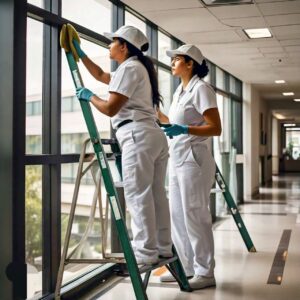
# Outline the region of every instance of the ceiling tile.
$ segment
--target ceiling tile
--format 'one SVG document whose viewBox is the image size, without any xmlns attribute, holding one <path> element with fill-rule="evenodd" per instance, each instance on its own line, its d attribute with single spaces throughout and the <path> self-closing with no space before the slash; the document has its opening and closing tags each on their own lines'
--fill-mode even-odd
<svg viewBox="0 0 300 300">
<path fill-rule="evenodd" d="M 300 57 L 300 45 L 296 46 L 287 46 L 283 48 L 288 52 L 298 52 Z"/>
<path fill-rule="evenodd" d="M 300 34 L 300 25 L 286 25 L 288 26 L 284 26 L 272 27 L 272 32 L 275 36 L 277 38 L 280 40 L 289 39 L 295 39 L 299 38 Z"/>
<path fill-rule="evenodd" d="M 266 3 L 258 4 L 258 6 L 262 13 L 267 16 L 268 15 L 274 15 L 291 14 L 300 13 L 300 2 L 299 0 L 297 1 L 290 1 L 276 2 L 270 1 L 272 2 Z"/>
<path fill-rule="evenodd" d="M 244 29 L 248 28 L 252 28 L 267 27 L 265 20 L 264 21 L 263 17 L 249 17 L 245 18 L 239 18 L 227 19 L 223 19 L 221 20 L 223 24 L 231 26 L 236 26 L 241 27 Z"/>
<path fill-rule="evenodd" d="M 261 15 L 258 9 L 252 4 L 248 5 L 241 5 L 221 6 L 208 8 L 209 11 L 219 19 L 230 19 L 235 18 L 252 17 L 261 16 Z"/>
<path fill-rule="evenodd" d="M 263 53 L 275 53 L 282 52 L 285 50 L 281 47 L 268 47 L 264 48 L 262 47 L 258 49 Z"/>
<path fill-rule="evenodd" d="M 203 7 L 203 6 L 199 0 L 171 0 L 173 1 L 167 0 L 150 0 L 152 1 L 146 0 L 123 0 L 124 3 L 141 13 L 152 11 L 173 10 L 179 9 L 182 8 L 192 8 Z"/>
<path fill-rule="evenodd" d="M 300 24 L 300 14 L 289 14 L 285 15 L 281 15 L 267 16 L 265 18 L 267 22 L 270 26 L 287 25 L 291 25 Z"/>
</svg>

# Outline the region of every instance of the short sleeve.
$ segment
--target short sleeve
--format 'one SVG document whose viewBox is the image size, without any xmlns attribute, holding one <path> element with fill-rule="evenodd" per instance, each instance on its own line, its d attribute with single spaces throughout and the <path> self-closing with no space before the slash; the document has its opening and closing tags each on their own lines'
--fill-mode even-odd
<svg viewBox="0 0 300 300">
<path fill-rule="evenodd" d="M 139 82 L 138 77 L 137 69 L 135 66 L 131 65 L 127 65 L 119 69 L 114 73 L 111 81 L 109 87 L 109 92 L 115 92 L 123 95 L 129 98 L 132 96 Z"/>
<path fill-rule="evenodd" d="M 194 105 L 196 109 L 199 113 L 203 115 L 204 112 L 209 109 L 213 108 L 217 108 L 216 94 L 212 87 L 206 84 L 203 84 L 197 88 L 193 102 Z"/>
</svg>

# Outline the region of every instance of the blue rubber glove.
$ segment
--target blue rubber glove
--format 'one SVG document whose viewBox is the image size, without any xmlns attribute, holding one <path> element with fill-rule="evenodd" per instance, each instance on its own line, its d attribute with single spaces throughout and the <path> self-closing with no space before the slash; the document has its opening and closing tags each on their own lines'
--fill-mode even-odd
<svg viewBox="0 0 300 300">
<path fill-rule="evenodd" d="M 81 59 L 87 56 L 83 50 L 82 50 L 78 41 L 73 39 L 72 41 L 78 55 L 80 59 Z"/>
<path fill-rule="evenodd" d="M 91 97 L 95 95 L 93 92 L 86 88 L 77 88 L 76 90 L 76 94 L 79 100 L 91 101 Z"/>
<path fill-rule="evenodd" d="M 182 134 L 188 134 L 188 126 L 186 125 L 173 124 L 173 125 L 169 127 L 164 129 L 164 133 L 165 132 L 167 136 L 176 136 Z"/>
</svg>

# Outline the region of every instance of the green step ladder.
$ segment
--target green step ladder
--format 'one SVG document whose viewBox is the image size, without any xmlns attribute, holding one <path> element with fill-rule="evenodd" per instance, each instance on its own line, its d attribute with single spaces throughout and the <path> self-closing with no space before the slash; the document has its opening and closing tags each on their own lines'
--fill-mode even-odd
<svg viewBox="0 0 300 300">
<path fill-rule="evenodd" d="M 115 187 L 106 155 L 97 129 L 89 102 L 85 101 L 79 101 L 88 130 L 91 142 L 92 142 L 94 151 L 102 176 L 108 197 L 110 207 L 124 255 L 126 265 L 133 287 L 135 294 L 137 300 L 148 300 L 146 290 L 150 276 L 152 270 L 160 267 L 165 266 L 176 279 L 181 290 L 187 292 L 191 292 L 192 290 L 189 285 L 188 280 L 178 256 L 175 248 L 173 246 L 173 257 L 168 259 L 160 260 L 159 263 L 152 266 L 144 266 L 139 268 L 131 245 L 127 229 L 124 220 L 123 214 L 121 210 L 118 194 Z M 84 87 L 78 66 L 71 52 L 65 52 L 74 83 L 76 88 Z M 76 261 L 67 259 L 67 242 L 64 247 L 63 254 L 61 259 L 55 294 L 56 299 L 60 298 L 61 289 L 64 266 L 68 263 Z M 71 234 L 72 218 L 70 217 L 68 226 L 69 230 L 67 233 Z M 91 259 L 87 260 L 81 259 L 77 262 L 88 263 L 92 263 Z M 117 160 L 120 172 L 120 156 Z M 146 273 L 142 282 L 141 273 Z M 98 263 L 97 259 L 94 259 L 93 262 Z M 118 151 L 117 145 L 115 151 Z M 75 212 L 75 204 L 74 205 Z"/>
<path fill-rule="evenodd" d="M 223 194 L 223 195 L 228 206 L 231 214 L 243 239 L 244 242 L 249 252 L 256 252 L 256 249 L 253 243 L 245 225 L 242 219 L 238 209 L 226 183 L 216 163 L 216 173 L 215 175 L 216 181 Z"/>
</svg>

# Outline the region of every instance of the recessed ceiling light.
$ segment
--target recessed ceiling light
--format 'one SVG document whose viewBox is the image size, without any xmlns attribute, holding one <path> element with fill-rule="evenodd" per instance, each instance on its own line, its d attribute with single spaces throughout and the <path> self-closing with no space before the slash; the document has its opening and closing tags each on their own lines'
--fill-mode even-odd
<svg viewBox="0 0 300 300">
<path fill-rule="evenodd" d="M 296 124 L 292 123 L 287 123 L 283 125 L 285 127 L 289 127 L 296 126 Z"/>
<path fill-rule="evenodd" d="M 294 99 L 295 102 L 300 102 L 300 99 Z"/>
<path fill-rule="evenodd" d="M 256 28 L 254 29 L 244 29 L 245 32 L 247 36 L 251 39 L 268 38 L 272 37 L 272 35 L 268 28 Z"/>
<path fill-rule="evenodd" d="M 275 83 L 280 84 L 286 83 L 285 82 L 285 80 L 275 80 Z"/>
<path fill-rule="evenodd" d="M 282 94 L 285 96 L 292 96 L 295 94 L 292 92 L 283 92 Z"/>
<path fill-rule="evenodd" d="M 274 115 L 276 118 L 280 120 L 285 119 L 285 116 L 282 115 L 278 113 L 274 113 Z"/>
</svg>

